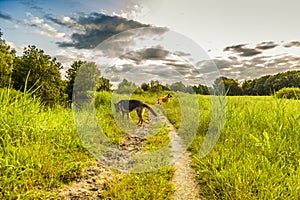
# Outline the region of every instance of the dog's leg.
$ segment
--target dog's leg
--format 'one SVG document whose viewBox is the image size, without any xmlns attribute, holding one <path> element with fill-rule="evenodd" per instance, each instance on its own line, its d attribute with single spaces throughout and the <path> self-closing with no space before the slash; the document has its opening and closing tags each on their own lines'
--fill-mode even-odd
<svg viewBox="0 0 300 200">
<path fill-rule="evenodd" d="M 141 125 L 142 127 L 143 121 L 143 117 L 142 119 L 143 113 L 143 108 L 137 108 L 136 110 L 139 120 L 137 124 L 137 125 Z"/>
</svg>

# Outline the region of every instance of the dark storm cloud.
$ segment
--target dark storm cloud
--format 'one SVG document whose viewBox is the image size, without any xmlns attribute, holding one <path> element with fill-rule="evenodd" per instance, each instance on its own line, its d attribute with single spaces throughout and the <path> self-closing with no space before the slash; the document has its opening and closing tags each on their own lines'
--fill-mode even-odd
<svg viewBox="0 0 300 200">
<path fill-rule="evenodd" d="M 68 21 L 63 20 L 63 18 L 56 18 L 51 15 L 51 14 L 47 14 L 46 13 L 45 18 L 50 21 L 59 25 L 71 27 L 73 27 L 71 26 L 76 24 L 74 23 L 73 24 L 70 22 L 66 22 Z M 73 20 L 74 20 L 75 23 L 75 19 L 74 18 L 69 18 Z"/>
<path fill-rule="evenodd" d="M 171 66 L 173 70 L 174 70 L 182 75 L 186 75 L 195 76 L 199 75 L 199 72 L 193 67 L 194 66 L 186 63 L 165 63 L 166 65 Z"/>
<path fill-rule="evenodd" d="M 214 59 L 213 61 L 217 67 L 219 69 L 228 68 L 233 66 L 234 65 L 239 64 L 238 61 L 232 60 L 218 59 Z"/>
<path fill-rule="evenodd" d="M 104 56 L 111 57 L 119 57 L 122 59 L 126 59 L 135 61 L 137 63 L 147 59 L 157 60 L 165 53 L 162 47 L 155 45 L 150 45 L 148 42 L 150 37 L 153 40 L 160 40 L 163 38 L 163 34 L 169 30 L 167 28 L 155 27 L 150 27 L 152 28 L 133 29 L 126 31 L 122 32 L 122 33 L 110 38 L 110 39 L 103 42 L 95 48 L 96 51 L 99 50 L 103 52 Z M 132 49 L 137 49 L 138 46 L 144 47 L 144 49 L 137 52 Z M 145 50 L 147 46 L 151 49 Z M 159 49 L 155 52 L 156 50 L 150 48 Z M 142 55 L 139 54 L 146 54 Z"/>
<path fill-rule="evenodd" d="M 92 13 L 88 15 L 83 15 L 76 19 L 76 26 L 80 26 L 82 30 L 81 32 L 76 32 L 71 35 L 72 42 L 62 42 L 58 43 L 60 47 L 74 47 L 78 49 L 91 49 L 97 46 L 98 44 L 112 36 L 127 30 L 144 27 L 148 27 L 151 25 L 141 24 L 141 23 L 116 16 L 110 16 L 99 13 Z M 57 23 L 63 25 L 62 21 L 51 19 L 52 21 Z"/>
<path fill-rule="evenodd" d="M 300 47 L 300 41 L 293 41 L 291 42 L 290 42 L 286 44 L 284 44 L 284 47 L 288 48 L 293 47 Z"/>
<path fill-rule="evenodd" d="M 255 49 L 246 47 L 246 44 L 238 44 L 240 45 L 235 45 L 224 48 L 224 51 L 230 51 L 238 54 L 242 57 L 249 57 L 257 55 L 262 53 L 262 51 Z"/>
<path fill-rule="evenodd" d="M 156 47 L 151 48 L 147 48 L 137 51 L 132 51 L 120 57 L 122 59 L 126 59 L 134 61 L 136 63 L 141 63 L 142 61 L 149 60 L 165 60 L 167 56 L 168 56 L 170 52 L 165 50 L 160 47 Z"/>
<path fill-rule="evenodd" d="M 177 51 L 173 53 L 178 56 L 189 56 L 192 54 L 179 51 Z"/>
<path fill-rule="evenodd" d="M 256 45 L 256 49 L 263 50 L 273 49 L 274 48 L 278 46 L 278 44 L 273 43 L 275 42 L 269 41 L 271 42 L 263 42 L 259 44 Z"/>
<path fill-rule="evenodd" d="M 11 20 L 12 20 L 12 17 L 9 15 L 0 11 L 0 19 Z"/>
</svg>

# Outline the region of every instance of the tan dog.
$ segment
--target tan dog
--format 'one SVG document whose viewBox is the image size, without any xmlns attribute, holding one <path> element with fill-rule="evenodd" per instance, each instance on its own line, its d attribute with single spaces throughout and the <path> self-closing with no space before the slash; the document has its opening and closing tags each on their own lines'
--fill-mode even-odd
<svg viewBox="0 0 300 200">
<path fill-rule="evenodd" d="M 171 97 L 173 97 L 169 94 L 165 97 L 159 97 L 157 101 L 159 105 L 160 104 L 161 106 L 162 102 L 169 102 Z"/>
</svg>

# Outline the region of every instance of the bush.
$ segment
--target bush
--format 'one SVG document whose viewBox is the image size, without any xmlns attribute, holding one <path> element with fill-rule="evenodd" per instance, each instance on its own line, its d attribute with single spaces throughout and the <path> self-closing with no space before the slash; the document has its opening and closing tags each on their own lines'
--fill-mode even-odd
<svg viewBox="0 0 300 200">
<path fill-rule="evenodd" d="M 300 88 L 291 87 L 289 88 L 283 88 L 276 92 L 275 95 L 278 98 L 296 99 L 299 99 L 300 95 Z"/>
<path fill-rule="evenodd" d="M 109 106 L 111 102 L 112 94 L 111 92 L 105 91 L 99 91 L 101 92 L 96 92 L 95 95 L 95 107 L 98 108 L 102 105 L 102 106 L 104 105 Z"/>
</svg>

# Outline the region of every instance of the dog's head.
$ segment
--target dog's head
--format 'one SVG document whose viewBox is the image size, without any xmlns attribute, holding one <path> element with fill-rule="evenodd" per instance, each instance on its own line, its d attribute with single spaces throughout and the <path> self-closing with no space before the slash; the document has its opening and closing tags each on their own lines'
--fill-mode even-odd
<svg viewBox="0 0 300 200">
<path fill-rule="evenodd" d="M 120 108 L 118 103 L 114 103 L 114 106 L 117 113 L 120 112 Z"/>
<path fill-rule="evenodd" d="M 171 94 L 168 94 L 167 97 L 170 98 L 172 97 Z"/>
</svg>

